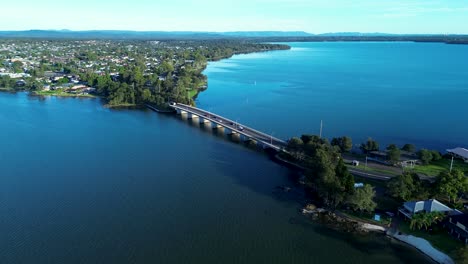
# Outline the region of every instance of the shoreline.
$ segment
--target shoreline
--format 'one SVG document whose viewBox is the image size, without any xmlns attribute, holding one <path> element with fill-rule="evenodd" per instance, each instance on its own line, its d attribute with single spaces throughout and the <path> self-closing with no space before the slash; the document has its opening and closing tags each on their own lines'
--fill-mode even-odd
<svg viewBox="0 0 468 264">
<path fill-rule="evenodd" d="M 416 249 L 421 253 L 427 256 L 437 263 L 442 264 L 455 264 L 454 260 L 449 256 L 445 253 L 433 247 L 431 243 L 424 239 L 416 236 L 403 234 L 398 234 L 401 232 L 391 232 L 389 231 L 385 234 L 392 239 L 394 239 L 406 244 Z"/>
<path fill-rule="evenodd" d="M 390 233 L 390 228 L 374 224 L 368 223 L 355 219 L 344 217 L 340 214 L 340 217 L 356 224 L 355 228 L 357 233 L 362 232 L 366 233 L 369 232 L 375 232 L 385 234 L 388 238 L 393 239 L 405 244 L 407 246 L 417 249 L 419 253 L 440 264 L 453 264 L 455 263 L 452 258 L 445 253 L 435 248 L 425 239 L 409 235 L 399 235 Z M 303 171 L 306 168 L 282 158 L 279 154 L 273 155 L 273 161 L 277 162 L 284 166 L 289 168 Z M 303 215 L 313 215 L 317 214 L 315 210 L 309 211 L 303 208 Z M 343 229 L 337 231 L 344 232 L 347 227 L 343 224 Z M 209 64 L 207 64 L 203 71 L 205 71 Z M 319 223 L 325 226 L 328 225 L 324 223 Z M 223 59 L 229 59 L 234 56 L 229 57 Z M 207 82 L 209 82 L 208 77 L 207 78 Z M 329 226 L 328 226 L 330 228 L 334 228 Z"/>
<path fill-rule="evenodd" d="M 332 212 L 326 209 L 318 208 L 308 208 L 310 205 L 302 209 L 302 214 L 311 218 L 310 221 L 313 221 L 339 232 L 350 232 L 361 235 L 371 232 L 383 234 L 391 240 L 393 239 L 417 250 L 421 254 L 426 256 L 437 263 L 442 264 L 455 264 L 455 261 L 448 255 L 432 246 L 430 242 L 422 238 L 411 235 L 402 234 L 401 232 L 393 230 L 389 227 L 370 223 L 358 219 L 352 218 L 339 211 Z"/>
<path fill-rule="evenodd" d="M 384 227 L 363 222 L 353 219 L 347 219 L 350 221 L 354 221 L 358 223 L 364 229 L 369 231 L 386 233 L 388 231 Z M 98 96 L 91 96 L 69 95 L 62 95 L 56 94 L 46 95 L 36 94 L 33 92 L 28 92 L 32 95 L 37 96 L 54 96 L 61 97 L 84 98 L 101 98 Z M 135 108 L 144 107 L 145 105 L 128 104 L 116 105 L 112 105 L 104 104 L 103 106 L 107 108 Z M 305 169 L 299 165 L 295 164 L 284 159 L 276 155 L 275 158 L 281 163 L 285 166 L 290 166 L 302 169 Z M 267 52 L 272 51 L 278 51 L 276 50 L 266 50 L 262 51 L 257 51 L 248 53 L 244 53 L 234 54 L 228 57 L 222 58 L 218 60 L 210 60 L 210 62 L 218 61 L 231 58 L 235 55 L 250 54 Z M 415 245 L 397 238 L 393 236 L 393 238 L 413 247 L 419 250 L 423 254 L 434 260 L 433 256 L 429 255 L 424 251 L 420 249 Z M 156 108 L 145 106 L 159 113 L 169 113 Z M 197 91 L 192 98 L 196 98 L 200 93 L 207 90 L 208 89 L 198 90 Z M 202 73 L 208 68 L 209 64 L 208 62 L 203 68 L 200 73 Z M 5 90 L 5 92 L 18 92 L 13 89 L 11 90 Z M 444 263 L 450 264 L 454 263 L 452 259 L 452 262 L 437 262 L 446 264 Z M 451 260 L 451 258 L 444 254 L 447 258 Z M 430 244 L 430 243 L 425 240 L 425 241 Z M 208 76 L 207 81 L 208 83 Z"/>
</svg>

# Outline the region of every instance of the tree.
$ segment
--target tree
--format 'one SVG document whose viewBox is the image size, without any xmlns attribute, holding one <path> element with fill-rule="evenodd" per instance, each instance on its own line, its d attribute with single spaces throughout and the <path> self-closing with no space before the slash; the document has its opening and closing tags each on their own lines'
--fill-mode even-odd
<svg viewBox="0 0 468 264">
<path fill-rule="evenodd" d="M 429 198 L 429 189 L 425 183 L 430 184 L 427 182 L 423 182 L 416 173 L 405 172 L 401 175 L 395 177 L 388 181 L 387 186 L 387 193 L 392 197 L 406 201 L 415 199 L 420 200 L 424 200 Z"/>
<path fill-rule="evenodd" d="M 351 207 L 354 210 L 366 211 L 373 212 L 377 204 L 372 200 L 375 196 L 375 191 L 374 189 L 371 185 L 367 184 L 363 187 L 355 190 L 353 195 L 351 195 L 348 202 Z"/>
<path fill-rule="evenodd" d="M 340 148 L 341 152 L 349 152 L 352 148 L 352 141 L 350 137 L 344 136 L 343 137 L 333 138 L 330 145 L 337 146 Z"/>
<path fill-rule="evenodd" d="M 377 151 L 379 150 L 379 146 L 378 142 L 377 142 L 371 138 L 367 138 L 369 139 L 364 143 L 362 143 L 360 148 L 366 153 L 368 153 L 372 151 Z"/>
<path fill-rule="evenodd" d="M 408 151 L 406 152 L 414 153 L 416 150 L 415 146 L 412 144 L 405 144 L 402 148 L 403 151 Z"/>
<path fill-rule="evenodd" d="M 300 138 L 294 137 L 288 141 L 288 147 L 287 145 L 288 150 L 294 151 L 298 151 L 302 149 L 303 145 L 304 145 L 302 140 Z"/>
<path fill-rule="evenodd" d="M 434 224 L 443 220 L 445 216 L 442 212 L 436 211 L 432 211 L 434 212 L 422 212 L 414 214 L 411 219 L 410 224 L 410 229 L 421 229 L 424 227 L 426 230 Z"/>
<path fill-rule="evenodd" d="M 23 63 L 20 61 L 14 61 L 12 64 L 13 71 L 16 73 L 18 73 L 23 72 L 22 66 L 23 68 Z"/>
<path fill-rule="evenodd" d="M 307 168 L 305 175 L 307 184 L 318 196 L 325 205 L 332 208 L 335 208 L 344 202 L 348 196 L 352 193 L 354 186 L 354 179 L 347 169 L 339 154 L 335 149 L 328 141 L 315 136 L 308 136 L 306 135 L 301 137 L 303 141 L 307 141 L 303 148 L 306 154 L 303 166 Z"/>
<path fill-rule="evenodd" d="M 388 160 L 394 163 L 398 162 L 400 159 L 401 153 L 399 148 L 394 144 L 390 144 L 387 148 L 387 156 Z"/>
<path fill-rule="evenodd" d="M 304 144 L 308 144 L 310 142 L 318 142 L 320 141 L 320 137 L 316 135 L 311 135 L 305 134 L 301 136 L 301 140 L 302 140 Z"/>
<path fill-rule="evenodd" d="M 60 78 L 57 82 L 60 86 L 61 85 L 69 83 L 69 79 L 66 77 L 62 77 L 64 78 Z"/>
<path fill-rule="evenodd" d="M 151 91 L 148 89 L 144 89 L 142 95 L 142 100 L 146 102 L 147 102 L 151 101 L 152 97 Z"/>
<path fill-rule="evenodd" d="M 335 169 L 336 176 L 339 180 L 341 186 L 345 193 L 350 194 L 354 193 L 354 183 L 355 185 L 354 177 L 348 170 L 342 158 L 340 158 L 337 165 Z"/>
<path fill-rule="evenodd" d="M 443 158 L 442 157 L 442 156 L 439 151 L 435 150 L 433 150 L 431 151 L 432 157 L 432 161 L 437 161 Z"/>
<path fill-rule="evenodd" d="M 426 149 L 421 149 L 418 154 L 419 154 L 419 158 L 425 165 L 429 164 L 432 160 L 433 159 L 432 152 Z"/>
<path fill-rule="evenodd" d="M 462 171 L 458 170 L 454 170 L 451 172 L 441 172 L 438 177 L 436 185 L 438 194 L 446 196 L 449 200 L 449 202 L 453 201 L 456 202 L 457 198 L 459 198 L 462 193 L 468 192 L 468 177 L 466 177 Z"/>
</svg>

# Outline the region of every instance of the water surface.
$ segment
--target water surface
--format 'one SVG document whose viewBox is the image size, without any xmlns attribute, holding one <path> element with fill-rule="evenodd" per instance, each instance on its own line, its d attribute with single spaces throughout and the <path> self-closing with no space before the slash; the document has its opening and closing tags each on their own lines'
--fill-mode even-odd
<svg viewBox="0 0 468 264">
<path fill-rule="evenodd" d="M 263 154 L 213 135 L 210 128 L 200 128 L 178 117 L 137 110 L 108 110 L 98 100 L 88 99 L 30 97 L 23 93 L 13 94 L 0 92 L 0 263 L 264 263 L 424 263 L 429 261 L 415 250 L 389 241 L 380 235 L 357 237 L 332 231 L 311 222 L 299 213 L 303 195 L 295 184 L 297 175 L 272 162 Z M 276 186 L 292 186 L 294 191 L 283 193 Z"/>
<path fill-rule="evenodd" d="M 323 42 L 319 43 L 285 43 L 293 47 L 289 50 L 235 56 L 230 59 L 210 63 L 205 73 L 208 77 L 208 90 L 200 94 L 197 101 L 198 106 L 227 116 L 281 138 L 287 138 L 304 133 L 319 133 L 320 119 L 324 123 L 323 135 L 329 138 L 348 134 L 358 144 L 372 137 L 383 145 L 412 143 L 421 148 L 433 148 L 441 150 L 458 146 L 468 147 L 468 45 L 450 45 L 439 43 L 386 42 Z"/>
</svg>

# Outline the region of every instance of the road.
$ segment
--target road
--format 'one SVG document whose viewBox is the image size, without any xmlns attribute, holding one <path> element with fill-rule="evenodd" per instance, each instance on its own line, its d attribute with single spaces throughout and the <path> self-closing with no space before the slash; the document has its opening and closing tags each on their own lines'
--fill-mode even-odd
<svg viewBox="0 0 468 264">
<path fill-rule="evenodd" d="M 287 146 L 287 142 L 244 125 L 236 122 L 227 118 L 198 108 L 178 103 L 171 105 L 173 108 L 181 110 L 192 114 L 209 121 L 217 124 L 223 127 L 231 130 L 236 133 L 243 135 L 249 138 L 254 140 L 259 141 L 277 149 L 282 149 Z"/>
</svg>

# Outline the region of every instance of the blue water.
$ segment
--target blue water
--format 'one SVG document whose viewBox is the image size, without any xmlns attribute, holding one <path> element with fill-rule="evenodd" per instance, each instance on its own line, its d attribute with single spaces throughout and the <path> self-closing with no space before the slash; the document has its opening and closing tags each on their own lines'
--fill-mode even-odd
<svg viewBox="0 0 468 264">
<path fill-rule="evenodd" d="M 299 212 L 304 199 L 301 187 L 297 186 L 297 175 L 270 160 L 261 153 L 230 141 L 210 128 L 174 115 L 157 114 L 151 111 L 105 109 L 99 100 L 87 99 L 31 97 L 24 93 L 12 94 L 0 92 L 0 263 L 58 263 L 267 263 L 338 263 L 361 264 L 428 263 L 427 259 L 415 250 L 389 240 L 382 235 L 356 236 L 332 231 L 307 219 Z M 277 186 L 291 186 L 291 192 L 281 191 Z M 212 86 L 210 92 L 218 92 Z"/>
<path fill-rule="evenodd" d="M 412 143 L 421 148 L 443 149 L 459 146 L 468 146 L 468 45 L 450 45 L 437 43 L 385 42 L 332 42 L 326 43 L 285 43 L 292 46 L 291 50 L 239 55 L 226 60 L 210 63 L 205 73 L 208 77 L 208 90 L 200 94 L 196 102 L 198 106 L 227 116 L 281 138 L 287 138 L 305 133 L 319 134 L 320 120 L 323 120 L 323 135 L 328 138 L 345 135 L 351 136 L 356 145 L 371 137 L 375 139 L 382 145 Z"/>
</svg>

